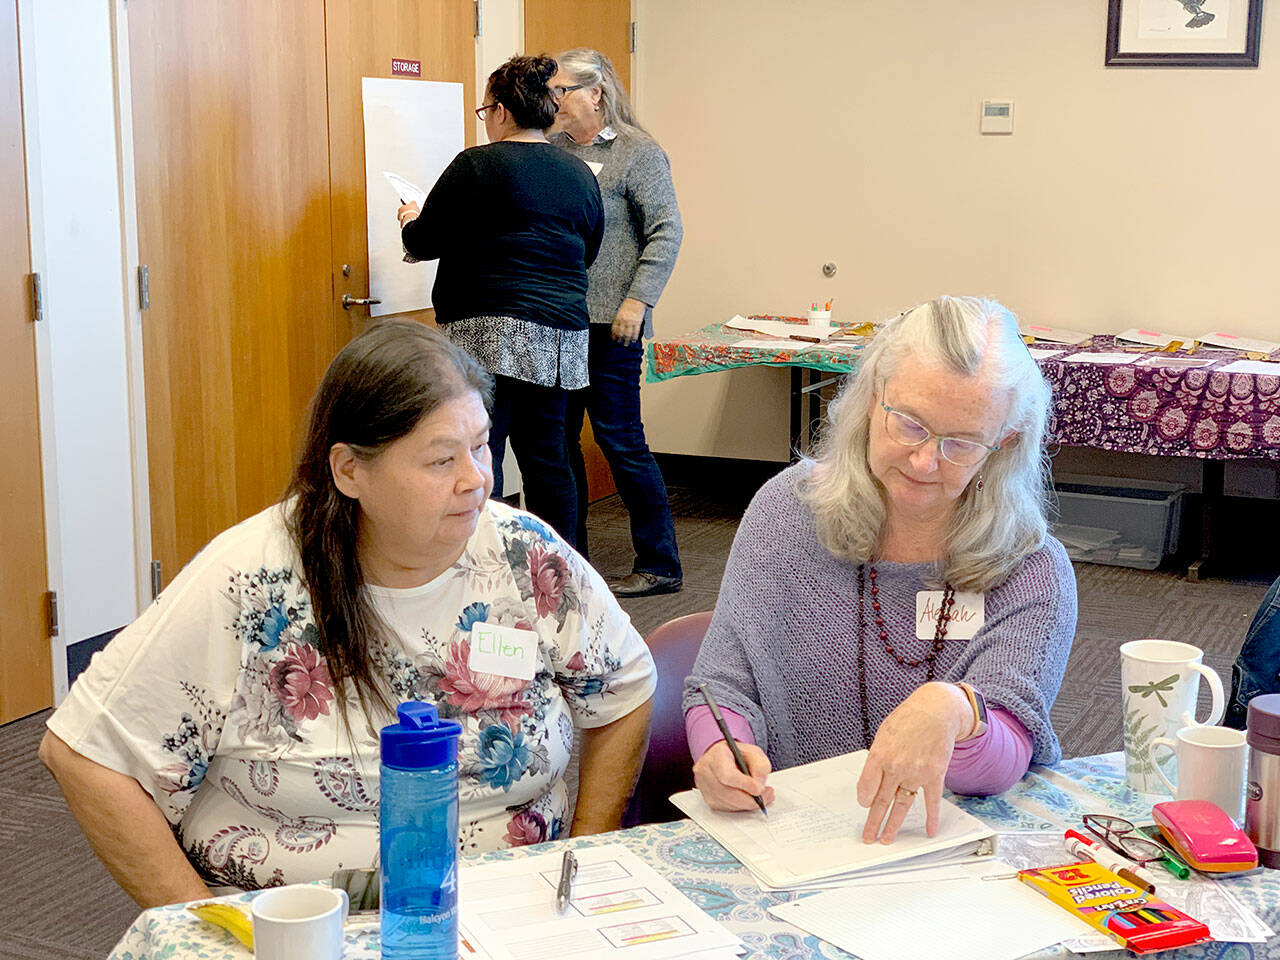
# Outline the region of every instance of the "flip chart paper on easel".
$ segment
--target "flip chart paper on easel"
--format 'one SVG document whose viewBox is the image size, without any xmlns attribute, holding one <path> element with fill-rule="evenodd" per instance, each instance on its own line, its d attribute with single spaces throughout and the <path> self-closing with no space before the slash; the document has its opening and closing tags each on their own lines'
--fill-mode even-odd
<svg viewBox="0 0 1280 960">
<path fill-rule="evenodd" d="M 436 261 L 406 263 L 396 213 L 401 199 L 383 171 L 391 171 L 428 192 L 448 164 L 464 147 L 463 86 L 459 83 L 364 77 L 362 83 L 365 150 L 367 227 L 369 258 L 370 296 L 383 302 L 370 307 L 371 318 L 431 307 L 430 292 L 436 273 Z"/>
</svg>

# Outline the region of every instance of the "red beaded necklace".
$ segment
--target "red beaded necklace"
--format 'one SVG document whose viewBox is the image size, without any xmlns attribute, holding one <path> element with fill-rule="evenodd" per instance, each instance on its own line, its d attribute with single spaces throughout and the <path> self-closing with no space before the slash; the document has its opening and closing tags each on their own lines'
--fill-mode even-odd
<svg viewBox="0 0 1280 960">
<path fill-rule="evenodd" d="M 949 584 L 945 584 L 934 636 L 930 650 L 920 659 L 912 660 L 898 653 L 889 640 L 882 614 L 877 581 L 878 572 L 873 564 L 858 564 L 858 605 L 859 613 L 858 636 L 858 664 L 861 713 L 865 747 L 869 748 L 872 742 L 867 705 L 867 692 L 864 638 L 866 630 L 865 601 L 865 584 L 869 578 L 873 612 L 881 643 L 886 651 L 899 664 L 908 667 L 926 666 L 926 682 L 934 679 L 936 658 L 943 650 L 946 632 L 954 603 L 954 588 Z"/>
</svg>

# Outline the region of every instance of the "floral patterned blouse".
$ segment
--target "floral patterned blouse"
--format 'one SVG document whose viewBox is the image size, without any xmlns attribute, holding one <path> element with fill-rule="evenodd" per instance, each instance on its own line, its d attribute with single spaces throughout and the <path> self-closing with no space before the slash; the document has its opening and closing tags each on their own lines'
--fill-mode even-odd
<svg viewBox="0 0 1280 960">
<path fill-rule="evenodd" d="M 336 707 L 333 684 L 318 649 L 310 602 L 284 522 L 284 506 L 275 505 L 219 535 L 186 567 L 148 610 L 95 657 L 47 726 L 80 754 L 137 780 L 165 813 L 188 857 L 209 883 L 250 889 L 327 877 L 337 867 L 371 866 L 378 849 L 379 726 L 392 720 L 367 716 L 351 691 L 349 736 Z M 473 852 L 554 839 L 567 827 L 568 797 L 563 779 L 577 727 L 601 727 L 642 705 L 655 690 L 656 674 L 648 649 L 597 573 L 536 517 L 490 500 L 462 557 L 428 584 L 409 589 L 367 588 L 390 636 L 372 655 L 394 698 L 428 700 L 463 726 L 459 757 L 460 851 Z M 536 631 L 540 660 L 532 682 L 470 670 L 470 627 L 479 621 Z"/>
</svg>

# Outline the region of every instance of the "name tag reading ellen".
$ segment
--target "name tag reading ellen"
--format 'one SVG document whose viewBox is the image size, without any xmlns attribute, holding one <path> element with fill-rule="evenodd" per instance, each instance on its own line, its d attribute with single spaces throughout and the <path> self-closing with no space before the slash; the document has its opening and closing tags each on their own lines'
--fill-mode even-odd
<svg viewBox="0 0 1280 960">
<path fill-rule="evenodd" d="M 529 681 L 533 679 L 538 658 L 538 633 L 531 631 L 480 622 L 472 625 L 469 660 L 469 670 Z"/>
<path fill-rule="evenodd" d="M 956 591 L 945 635 L 946 640 L 971 640 L 985 623 L 984 594 Z M 917 591 L 916 619 L 917 639 L 933 641 L 936 633 L 943 596 L 943 591 Z"/>
</svg>

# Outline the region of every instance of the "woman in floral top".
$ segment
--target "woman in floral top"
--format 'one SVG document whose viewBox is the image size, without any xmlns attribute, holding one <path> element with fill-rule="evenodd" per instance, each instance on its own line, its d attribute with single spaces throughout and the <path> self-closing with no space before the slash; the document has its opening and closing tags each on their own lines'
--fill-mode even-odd
<svg viewBox="0 0 1280 960">
<path fill-rule="evenodd" d="M 574 834 L 616 829 L 640 763 L 656 674 L 646 647 L 598 575 L 539 519 L 493 500 L 488 438 L 489 378 L 473 359 L 429 328 L 403 320 L 371 325 L 335 358 L 313 402 L 309 432 L 287 498 L 214 538 L 142 616 L 99 653 L 49 722 L 41 753 L 98 854 L 124 888 L 143 906 L 205 898 L 210 884 L 252 888 L 327 877 L 335 868 L 373 865 L 378 845 L 378 732 L 400 700 L 427 700 L 464 725 L 459 758 L 462 853 L 555 839 L 567 826 L 569 803 L 563 779 L 577 727 L 584 730 Z M 523 669 L 509 661 L 472 666 L 478 636 L 495 632 L 532 653 Z"/>
</svg>

